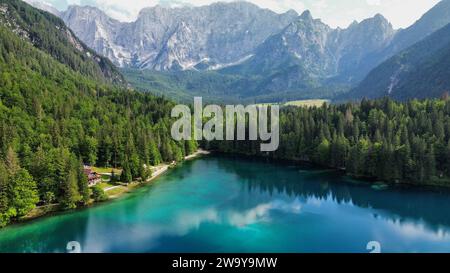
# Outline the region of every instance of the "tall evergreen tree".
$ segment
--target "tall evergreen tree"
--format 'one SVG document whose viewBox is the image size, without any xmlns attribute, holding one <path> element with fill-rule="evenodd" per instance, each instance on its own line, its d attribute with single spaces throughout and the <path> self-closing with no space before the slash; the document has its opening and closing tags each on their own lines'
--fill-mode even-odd
<svg viewBox="0 0 450 273">
<path fill-rule="evenodd" d="M 122 165 L 123 167 L 122 172 L 120 177 L 120 181 L 125 182 L 123 183 L 128 183 L 132 182 L 133 179 L 129 164 L 128 162 L 124 162 Z"/>
<path fill-rule="evenodd" d="M 61 191 L 61 197 L 60 201 L 61 205 L 64 209 L 72 209 L 77 207 L 77 203 L 82 200 L 82 196 L 79 195 L 78 188 L 77 174 L 72 168 L 68 173 L 67 177 L 63 182 L 62 180 Z"/>
<path fill-rule="evenodd" d="M 18 157 L 16 153 L 12 148 L 13 147 L 9 147 L 7 152 L 6 159 L 6 165 L 8 172 L 10 176 L 14 176 L 20 169 L 20 163 Z"/>
<path fill-rule="evenodd" d="M 90 199 L 90 193 L 88 185 L 88 179 L 85 173 L 84 174 L 84 169 L 83 164 L 81 159 L 80 158 L 78 165 L 78 171 L 77 175 L 78 185 L 78 190 L 81 197 L 80 201 L 84 205 L 88 203 Z"/>
<path fill-rule="evenodd" d="M 39 200 L 39 198 L 36 183 L 28 172 L 24 169 L 20 169 L 15 172 L 11 178 L 8 189 L 8 194 L 9 206 L 14 209 L 17 216 L 20 217 L 25 215 L 33 209 L 35 208 Z"/>
<path fill-rule="evenodd" d="M 3 161 L 1 159 L 0 162 L 0 227 L 2 227 L 6 225 L 9 221 L 10 215 L 8 215 L 9 206 L 8 197 L 8 187 L 9 179 L 7 170 L 5 165 Z"/>
</svg>

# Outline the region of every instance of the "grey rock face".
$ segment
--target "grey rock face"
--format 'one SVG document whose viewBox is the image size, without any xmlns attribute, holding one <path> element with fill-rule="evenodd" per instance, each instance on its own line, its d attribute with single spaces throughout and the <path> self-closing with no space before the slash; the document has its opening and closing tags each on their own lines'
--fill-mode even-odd
<svg viewBox="0 0 450 273">
<path fill-rule="evenodd" d="M 159 6 L 143 9 L 135 22 L 127 23 L 122 23 L 110 18 L 97 8 L 72 6 L 66 11 L 61 13 L 61 17 L 72 30 L 87 44 L 98 52 L 108 57 L 116 64 L 123 67 L 135 67 L 159 70 L 190 69 L 202 62 L 204 69 L 213 69 L 237 62 L 252 53 L 254 49 L 268 37 L 278 32 L 291 22 L 299 15 L 292 10 L 281 15 L 245 2 L 235 2 L 233 3 L 216 3 L 208 6 L 192 7 L 170 8 Z"/>
<path fill-rule="evenodd" d="M 85 43 L 120 66 L 161 71 L 188 70 L 218 70 L 222 73 L 256 76 L 263 81 L 258 87 L 262 93 L 292 90 L 297 91 L 319 87 L 326 82 L 335 82 L 351 84 L 363 78 L 372 68 L 378 53 L 388 46 L 396 33 L 389 22 L 380 15 L 351 25 L 345 29 L 333 29 L 311 15 L 308 10 L 299 16 L 295 11 L 278 14 L 246 2 L 235 2 L 231 3 L 216 3 L 208 6 L 172 8 L 160 6 L 142 9 L 136 21 L 129 23 L 122 23 L 110 18 L 97 8 L 72 6 L 66 11 L 61 13 L 61 17 Z"/>
<path fill-rule="evenodd" d="M 120 31 L 122 27 L 121 23 L 109 17 L 97 8 L 87 7 L 71 6 L 67 11 L 61 12 L 60 16 L 65 22 L 83 42 L 100 54 L 108 58 L 117 65 L 122 66 L 131 59 L 129 52 L 116 43 L 116 36 Z"/>
<path fill-rule="evenodd" d="M 266 87 L 268 91 L 287 90 L 317 87 L 325 82 L 335 82 L 351 84 L 371 69 L 365 66 L 373 53 L 385 48 L 392 39 L 395 33 L 390 23 L 381 15 L 365 20 L 360 23 L 354 23 L 346 29 L 333 29 L 317 19 L 313 19 L 310 13 L 306 11 L 278 34 L 272 36 L 257 48 L 253 57 L 239 66 L 228 69 L 228 73 L 236 73 L 268 77 L 272 80 Z"/>
<path fill-rule="evenodd" d="M 380 15 L 352 25 L 345 29 L 332 29 L 317 19 L 313 19 L 308 10 L 300 16 L 294 11 L 278 14 L 246 2 L 234 2 L 232 3 L 216 3 L 208 6 L 172 8 L 160 6 L 142 9 L 136 21 L 129 23 L 123 23 L 109 17 L 99 9 L 91 7 L 70 6 L 67 11 L 59 13 L 61 17 L 80 39 L 99 53 L 107 57 L 119 66 L 163 71 L 170 70 L 214 70 L 246 64 L 251 64 L 245 70 L 250 73 L 264 73 L 288 65 L 300 65 L 307 75 L 314 77 L 330 77 L 339 76 L 348 81 L 361 78 L 353 72 L 365 75 L 372 66 L 363 67 L 370 58 L 371 54 L 385 48 L 395 33 L 390 24 Z"/>
<path fill-rule="evenodd" d="M 382 15 L 379 14 L 371 18 L 364 20 L 358 24 L 356 23 L 351 24 L 347 29 L 341 30 L 339 29 L 333 32 L 330 45 L 332 49 L 333 55 L 337 57 L 336 72 L 343 81 L 354 82 L 360 80 L 373 68 L 372 61 L 376 53 L 385 48 L 390 44 L 396 33 L 392 26 Z"/>
</svg>

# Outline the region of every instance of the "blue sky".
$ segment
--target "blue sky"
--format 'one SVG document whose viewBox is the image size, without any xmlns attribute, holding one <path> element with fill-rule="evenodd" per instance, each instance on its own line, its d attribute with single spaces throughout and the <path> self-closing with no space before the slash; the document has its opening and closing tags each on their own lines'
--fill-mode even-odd
<svg viewBox="0 0 450 273">
<path fill-rule="evenodd" d="M 338 26 L 345 27 L 355 20 L 359 21 L 366 18 L 371 17 L 377 13 L 381 13 L 397 28 L 409 26 L 417 20 L 424 13 L 440 1 L 438 0 L 248 0 L 261 7 L 268 8 L 277 12 L 283 12 L 290 9 L 293 9 L 300 13 L 306 9 L 310 10 L 315 18 L 320 18 L 328 24 L 334 27 Z M 134 20 L 141 9 L 159 4 L 163 4 L 176 6 L 181 5 L 192 5 L 196 6 L 209 4 L 218 0 L 35 0 L 33 1 L 45 2 L 61 10 L 72 4 L 96 6 L 103 10 L 109 15 L 121 21 L 130 21 Z M 232 0 L 223 0 L 226 1 L 234 1 Z"/>
</svg>

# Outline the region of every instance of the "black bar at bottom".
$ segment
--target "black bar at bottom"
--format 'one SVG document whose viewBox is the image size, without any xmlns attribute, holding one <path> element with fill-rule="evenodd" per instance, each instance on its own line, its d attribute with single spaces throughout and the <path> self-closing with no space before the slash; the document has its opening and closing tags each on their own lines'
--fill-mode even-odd
<svg viewBox="0 0 450 273">
<path fill-rule="evenodd" d="M 111 270 L 125 272 L 244 272 L 308 272 L 328 270 L 332 271 L 341 270 L 362 272 L 368 270 L 383 270 L 383 272 L 394 264 L 402 265 L 402 269 L 412 268 L 432 262 L 436 266 L 440 261 L 444 266 L 450 258 L 450 254 L 0 254 L 0 260 L 3 265 L 28 266 L 34 270 L 40 267 L 45 270 L 51 269 L 50 265 L 58 264 L 57 268 L 59 272 L 70 270 L 76 272 L 107 272 L 104 270 Z"/>
</svg>

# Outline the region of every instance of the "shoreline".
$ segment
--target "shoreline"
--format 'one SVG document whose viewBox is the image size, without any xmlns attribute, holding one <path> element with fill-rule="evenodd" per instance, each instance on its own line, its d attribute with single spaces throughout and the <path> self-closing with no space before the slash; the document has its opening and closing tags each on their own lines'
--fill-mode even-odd
<svg viewBox="0 0 450 273">
<path fill-rule="evenodd" d="M 161 164 L 152 168 L 152 174 L 150 178 L 143 182 L 139 182 L 135 181 L 126 186 L 120 185 L 111 187 L 103 190 L 107 193 L 109 191 L 118 187 L 122 187 L 123 191 L 122 191 L 117 194 L 108 195 L 109 199 L 104 202 L 99 203 L 104 203 L 119 198 L 125 194 L 139 187 L 144 186 L 151 184 L 151 182 L 167 172 L 170 169 L 177 166 L 178 162 L 173 162 L 169 164 Z M 205 155 L 209 155 L 211 152 L 202 149 L 198 149 L 195 153 L 184 157 L 183 161 L 191 160 Z"/>
<path fill-rule="evenodd" d="M 62 210 L 59 208 L 59 204 L 54 204 L 37 207 L 27 215 L 15 222 L 12 222 L 4 227 L 5 228 L 16 225 L 19 225 L 46 217 L 52 217 L 60 214 L 73 212 L 81 210 L 90 209 L 96 206 L 108 203 L 120 198 L 138 188 L 150 185 L 155 180 L 180 163 L 184 161 L 192 160 L 200 157 L 214 153 L 225 156 L 248 158 L 249 157 L 254 159 L 275 162 L 289 162 L 296 165 L 306 164 L 312 166 L 313 168 L 326 169 L 343 173 L 341 174 L 350 178 L 366 182 L 372 182 L 367 185 L 370 186 L 375 186 L 378 184 L 383 184 L 389 186 L 395 186 L 417 188 L 421 188 L 429 190 L 450 190 L 450 185 L 440 185 L 432 184 L 418 185 L 411 183 L 392 183 L 370 179 L 358 178 L 346 173 L 341 169 L 329 168 L 315 164 L 309 161 L 294 159 L 273 158 L 261 156 L 254 156 L 240 153 L 235 154 L 199 149 L 194 153 L 184 157 L 184 160 L 180 162 L 173 162 L 169 164 L 163 164 L 153 167 L 154 170 L 151 177 L 144 182 L 134 181 L 126 186 L 122 185 L 118 185 L 103 189 L 106 193 L 117 188 L 122 188 L 122 191 L 116 194 L 108 195 L 108 199 L 102 202 L 98 202 L 92 201 L 85 206 L 70 210 Z"/>
<path fill-rule="evenodd" d="M 5 226 L 6 227 L 12 226 L 18 224 L 22 224 L 45 217 L 50 217 L 59 213 L 72 212 L 79 210 L 88 209 L 92 208 L 98 205 L 104 204 L 115 200 L 136 189 L 142 186 L 147 186 L 153 182 L 156 179 L 165 173 L 172 168 L 177 166 L 177 162 L 173 162 L 169 164 L 161 164 L 157 166 L 153 167 L 152 176 L 143 182 L 134 181 L 126 186 L 122 185 L 117 185 L 104 189 L 104 191 L 108 196 L 107 200 L 102 202 L 98 202 L 92 201 L 86 206 L 70 210 L 65 211 L 60 209 L 58 204 L 54 204 L 36 207 L 27 215 L 15 222 L 13 222 Z M 202 149 L 198 149 L 197 151 L 190 155 L 184 157 L 183 161 L 192 160 L 205 155 L 209 155 L 211 152 Z M 121 189 L 121 191 L 116 194 L 108 195 L 108 192 L 116 189 Z"/>
<path fill-rule="evenodd" d="M 269 157 L 262 155 L 254 155 L 243 153 L 231 153 L 219 151 L 213 151 L 214 153 L 225 156 L 234 157 L 240 157 L 250 159 L 255 159 L 259 160 L 268 161 L 272 163 L 284 163 L 288 162 L 297 165 L 307 165 L 315 168 L 337 172 L 342 173 L 340 174 L 349 178 L 369 183 L 372 186 L 379 184 L 383 184 L 394 187 L 415 188 L 430 190 L 450 190 L 450 183 L 446 183 L 443 181 L 431 181 L 424 184 L 419 184 L 411 182 L 404 181 L 400 181 L 396 182 L 382 180 L 370 177 L 358 176 L 353 175 L 349 173 L 344 169 L 331 167 L 324 165 L 318 164 L 308 160 L 297 158 L 285 158 Z"/>
<path fill-rule="evenodd" d="M 171 168 L 177 166 L 178 164 L 177 162 L 173 162 L 170 164 L 162 164 L 159 166 L 153 168 L 156 168 L 156 171 L 152 172 L 152 176 L 145 181 L 145 182 L 140 184 L 145 184 L 150 182 L 160 176 L 166 172 Z M 194 159 L 204 155 L 208 155 L 212 153 L 210 152 L 202 149 L 198 149 L 195 153 L 191 154 L 192 155 L 185 156 L 183 161 L 186 161 Z"/>
</svg>

